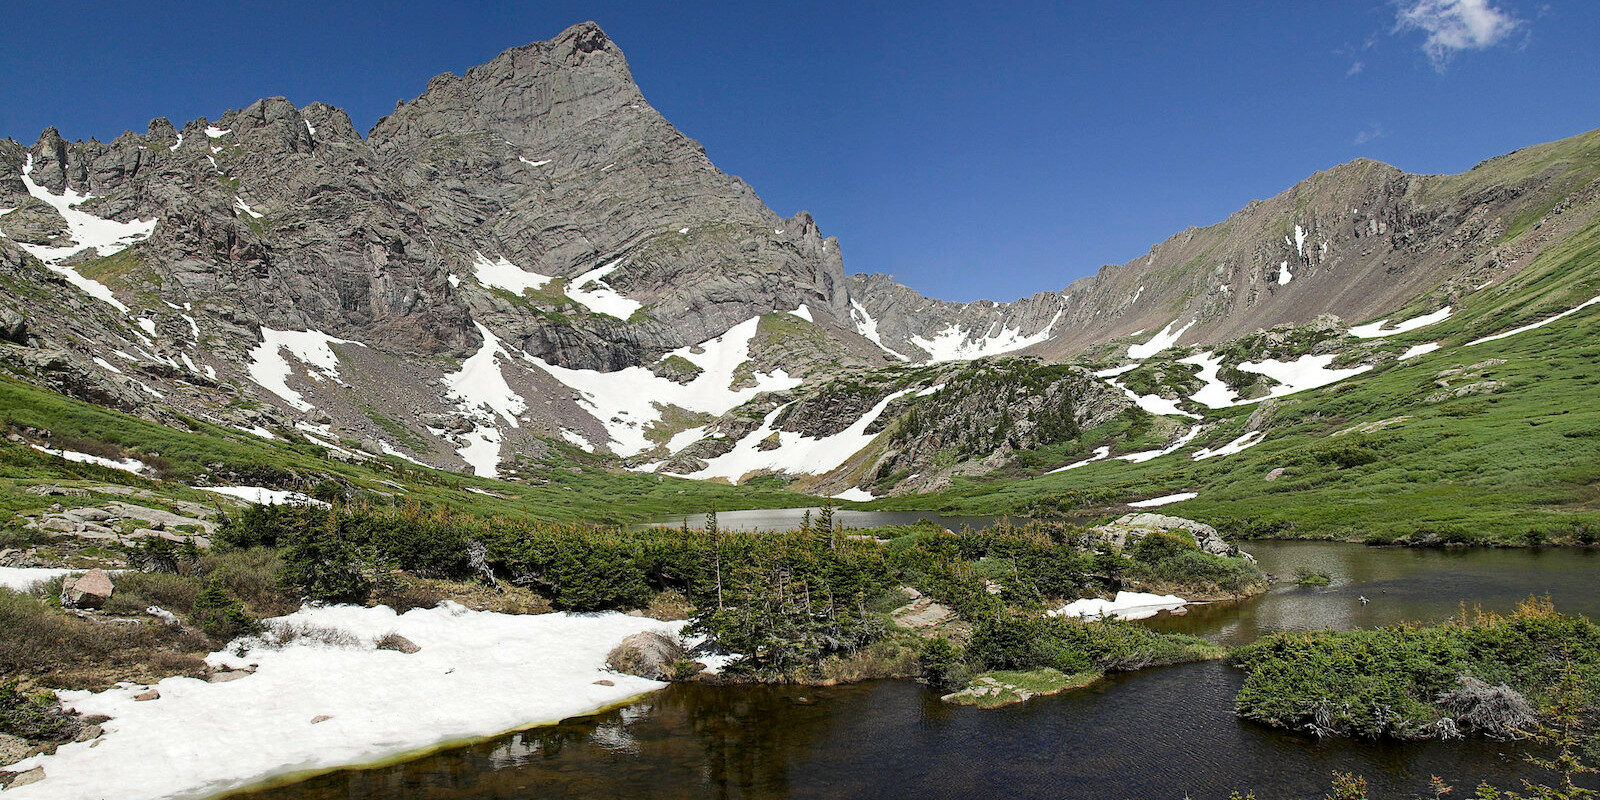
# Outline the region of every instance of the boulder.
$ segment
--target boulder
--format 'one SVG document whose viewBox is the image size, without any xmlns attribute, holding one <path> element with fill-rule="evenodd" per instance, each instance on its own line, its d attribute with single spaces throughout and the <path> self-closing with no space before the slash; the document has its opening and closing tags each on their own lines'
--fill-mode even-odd
<svg viewBox="0 0 1600 800">
<path fill-rule="evenodd" d="M 27 321 L 25 316 L 13 310 L 0 310 L 0 339 L 17 344 L 25 345 L 27 341 Z"/>
<path fill-rule="evenodd" d="M 409 639 L 396 633 L 391 633 L 378 640 L 376 644 L 377 649 L 397 652 L 405 654 L 413 654 L 419 652 L 421 648 Z"/>
<path fill-rule="evenodd" d="M 1111 523 L 1100 526 L 1095 529 L 1118 547 L 1124 547 L 1154 531 L 1161 530 L 1170 531 L 1181 530 L 1189 533 L 1202 551 L 1214 555 L 1243 557 L 1252 561 L 1253 557 L 1225 541 L 1214 527 L 1184 518 L 1155 513 L 1144 512 L 1125 515 Z"/>
<path fill-rule="evenodd" d="M 160 693 L 158 689 L 152 687 L 133 696 L 134 701 L 152 701 L 160 698 Z"/>
<path fill-rule="evenodd" d="M 43 766 L 37 766 L 29 770 L 14 774 L 5 785 L 5 788 L 12 789 L 42 781 L 45 777 L 45 771 Z"/>
<path fill-rule="evenodd" d="M 660 681 L 671 680 L 673 664 L 686 658 L 687 652 L 683 646 L 673 638 L 657 632 L 642 632 L 626 637 L 607 657 L 607 667 L 618 672 Z"/>
<path fill-rule="evenodd" d="M 110 577 L 101 569 L 95 568 L 78 576 L 67 576 L 63 582 L 62 600 L 64 605 L 76 608 L 99 608 L 112 597 L 114 587 Z"/>
<path fill-rule="evenodd" d="M 309 723 L 315 725 L 333 718 L 331 715 L 321 714 L 314 716 Z"/>
</svg>

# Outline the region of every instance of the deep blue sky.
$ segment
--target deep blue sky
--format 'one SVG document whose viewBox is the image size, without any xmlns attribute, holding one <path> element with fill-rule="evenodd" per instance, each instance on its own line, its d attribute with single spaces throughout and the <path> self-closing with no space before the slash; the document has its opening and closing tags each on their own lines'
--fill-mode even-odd
<svg viewBox="0 0 1600 800">
<path fill-rule="evenodd" d="M 47 124 L 70 138 L 113 137 L 163 115 L 181 123 L 274 95 L 343 106 L 363 131 L 402 98 L 416 97 L 434 73 L 462 71 L 509 47 L 552 36 L 571 23 L 594 18 L 624 50 L 647 97 L 670 121 L 701 142 L 721 169 L 744 177 L 780 214 L 809 209 L 827 234 L 839 235 L 849 271 L 887 272 L 927 294 L 950 299 L 1009 299 L 1065 284 L 1108 263 L 1128 261 L 1185 226 L 1210 224 L 1319 170 L 1364 155 L 1416 172 L 1460 171 L 1494 154 L 1600 127 L 1600 11 L 1591 0 L 1330 0 L 1323 2 L 1081 2 L 820 4 L 547 2 L 421 3 L 50 3 L 7 15 L 0 33 L 0 134 L 30 143 Z"/>
</svg>

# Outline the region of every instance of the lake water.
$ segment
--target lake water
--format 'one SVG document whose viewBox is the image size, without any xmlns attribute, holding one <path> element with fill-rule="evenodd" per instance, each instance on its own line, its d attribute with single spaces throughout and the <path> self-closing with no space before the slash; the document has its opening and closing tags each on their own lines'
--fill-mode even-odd
<svg viewBox="0 0 1600 800">
<path fill-rule="evenodd" d="M 1375 798 L 1420 796 L 1434 773 L 1452 779 L 1462 796 L 1481 779 L 1510 787 L 1529 772 L 1516 745 L 1478 740 L 1415 743 L 1320 741 L 1239 721 L 1231 712 L 1241 674 L 1215 661 L 1119 675 L 1088 688 L 993 711 L 948 706 L 916 683 L 895 681 L 839 687 L 709 687 L 679 684 L 622 709 L 433 754 L 401 764 L 333 772 L 288 786 L 242 795 L 260 800 L 488 800 L 492 798 L 1103 798 L 1226 798 L 1232 790 L 1253 791 L 1263 800 L 1323 797 L 1335 769 L 1366 775 Z M 1502 610 L 1531 595 L 1549 596 L 1563 612 L 1600 615 L 1600 552 L 1563 550 L 1406 550 L 1331 543 L 1257 542 L 1246 545 L 1269 571 L 1286 575 L 1300 565 L 1329 572 L 1335 581 L 1326 588 L 1282 587 L 1250 601 L 1193 606 L 1186 615 L 1153 617 L 1147 624 L 1235 645 L 1272 631 L 1376 626 L 1404 620 L 1439 621 L 1457 613 L 1463 601 Z"/>
</svg>

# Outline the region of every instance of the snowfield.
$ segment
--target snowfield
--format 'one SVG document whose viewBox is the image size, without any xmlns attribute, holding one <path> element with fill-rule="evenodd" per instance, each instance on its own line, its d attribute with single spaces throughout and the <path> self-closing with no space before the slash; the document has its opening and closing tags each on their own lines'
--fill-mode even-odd
<svg viewBox="0 0 1600 800">
<path fill-rule="evenodd" d="M 77 570 L 49 568 L 0 567 L 0 588 L 6 589 L 18 592 L 25 592 L 38 582 L 56 580 Z"/>
<path fill-rule="evenodd" d="M 54 449 L 32 444 L 33 449 L 51 455 L 59 457 L 72 462 L 93 464 L 109 468 L 140 475 L 146 474 L 149 468 L 146 464 L 136 459 L 128 458 L 119 461 L 99 456 L 63 449 Z"/>
<path fill-rule="evenodd" d="M 642 308 L 642 304 L 626 297 L 613 289 L 604 279 L 623 264 L 618 260 L 582 274 L 573 279 L 566 289 L 567 296 L 595 312 L 608 315 L 625 321 L 636 311 Z"/>
<path fill-rule="evenodd" d="M 448 603 L 397 615 L 392 609 L 349 606 L 307 607 L 279 621 L 344 631 L 358 642 L 353 646 L 331 646 L 300 639 L 276 651 L 256 643 L 240 658 L 231 646 L 208 657 L 213 665 L 237 667 L 258 665 L 253 675 L 221 684 L 177 676 L 160 682 L 158 700 L 138 702 L 132 699 L 143 687 L 125 686 L 99 693 L 62 692 L 63 703 L 83 713 L 110 715 L 102 740 L 64 745 L 52 756 L 35 756 L 10 769 L 46 768 L 44 781 L 7 791 L 7 800 L 154 800 L 158 798 L 203 798 L 279 776 L 368 762 L 438 745 L 585 714 L 666 685 L 604 670 L 605 655 L 626 636 L 646 630 L 675 636 L 684 624 L 613 613 L 513 615 L 476 611 Z M 373 648 L 374 640 L 395 632 L 421 646 L 411 655 Z"/>
<path fill-rule="evenodd" d="M 1389 320 L 1384 319 L 1370 324 L 1352 327 L 1348 331 L 1351 336 L 1364 339 L 1375 338 L 1399 334 L 1431 325 L 1448 318 L 1454 312 L 1451 306 L 1445 306 L 1437 311 L 1395 324 L 1392 328 L 1384 329 Z"/>
<path fill-rule="evenodd" d="M 1487 336 L 1468 342 L 1465 346 L 1470 346 L 1498 340 L 1543 327 L 1566 317 L 1577 313 L 1590 306 L 1600 302 L 1600 296 L 1597 296 L 1573 308 L 1537 322 L 1526 325 L 1507 331 Z"/>
<path fill-rule="evenodd" d="M 553 278 L 520 268 L 503 257 L 492 261 L 480 253 L 474 252 L 474 276 L 479 283 L 487 287 L 498 288 L 519 296 L 529 289 L 537 290 L 550 282 Z"/>
<path fill-rule="evenodd" d="M 1113 600 L 1090 598 L 1076 600 L 1057 609 L 1045 613 L 1051 616 L 1064 616 L 1086 618 L 1112 617 L 1131 620 L 1148 618 L 1162 611 L 1183 607 L 1188 601 L 1174 595 L 1158 595 L 1150 593 L 1119 591 Z"/>
<path fill-rule="evenodd" d="M 1177 322 L 1174 320 L 1144 343 L 1129 346 L 1127 356 L 1132 359 L 1143 360 L 1175 345 L 1184 333 L 1195 324 L 1195 319 L 1188 322 L 1174 332 L 1172 328 Z"/>
<path fill-rule="evenodd" d="M 1039 331 L 1030 335 L 1024 335 L 1020 328 L 1003 328 L 993 329 L 986 336 L 976 336 L 962 332 L 958 325 L 953 324 L 930 337 L 913 336 L 908 339 L 909 343 L 930 354 L 924 363 L 936 363 L 971 360 L 1022 349 L 1049 340 L 1051 332 L 1064 313 L 1063 309 L 1058 311 L 1051 321 Z"/>
<path fill-rule="evenodd" d="M 1129 507 L 1142 508 L 1158 507 L 1193 499 L 1198 496 L 1198 492 L 1184 492 L 1137 501 L 1129 502 Z"/>
<path fill-rule="evenodd" d="M 741 439 L 733 450 L 708 461 L 705 468 L 685 476 L 698 479 L 723 478 L 736 482 L 753 471 L 768 470 L 790 474 L 823 474 L 836 469 L 876 438 L 877 433 L 867 433 L 866 429 L 881 416 L 891 402 L 914 391 L 906 389 L 888 395 L 846 429 L 829 436 L 818 438 L 808 437 L 796 432 L 776 430 L 775 421 L 787 405 L 775 409 L 767 415 L 758 429 Z M 779 447 L 764 451 L 759 449 L 760 443 L 776 431 Z"/>
<path fill-rule="evenodd" d="M 93 198 L 89 195 L 76 193 L 67 186 L 59 196 L 32 181 L 33 159 L 31 153 L 26 156 L 21 178 L 28 194 L 54 208 L 67 224 L 69 236 L 75 244 L 59 247 L 17 243 L 23 249 L 40 260 L 52 271 L 60 275 L 77 288 L 127 314 L 130 309 L 116 298 L 108 286 L 79 274 L 73 267 L 62 262 L 88 248 L 93 248 L 100 258 L 115 255 L 133 244 L 150 236 L 158 222 L 156 218 L 146 221 L 120 222 L 80 211 L 75 207 Z"/>
<path fill-rule="evenodd" d="M 307 374 L 313 380 L 339 380 L 338 359 L 331 347 L 332 344 L 362 345 L 358 342 L 340 339 L 317 330 L 297 331 L 283 331 L 261 327 L 262 343 L 250 351 L 251 362 L 246 369 L 252 381 L 278 396 L 297 410 L 308 412 L 315 408 L 300 393 L 288 386 L 287 379 L 293 367 L 283 355 L 284 350 L 307 367 Z"/>
<path fill-rule="evenodd" d="M 685 385 L 657 375 L 641 365 L 611 372 L 565 368 L 524 353 L 525 358 L 580 394 L 581 401 L 604 427 L 611 440 L 613 453 L 626 457 L 653 449 L 657 445 L 646 437 L 645 431 L 661 419 L 662 409 L 668 405 L 718 416 L 764 392 L 793 389 L 802 383 L 781 371 L 753 374 L 755 385 L 732 390 L 736 370 L 749 359 L 750 344 L 758 329 L 760 317 L 752 317 L 713 339 L 668 353 L 686 360 L 703 370 Z"/>
<path fill-rule="evenodd" d="M 305 504 L 328 507 L 328 503 L 310 497 L 301 493 L 255 486 L 222 486 L 218 487 L 194 487 L 205 491 L 236 498 L 259 505 L 292 504 Z"/>
</svg>

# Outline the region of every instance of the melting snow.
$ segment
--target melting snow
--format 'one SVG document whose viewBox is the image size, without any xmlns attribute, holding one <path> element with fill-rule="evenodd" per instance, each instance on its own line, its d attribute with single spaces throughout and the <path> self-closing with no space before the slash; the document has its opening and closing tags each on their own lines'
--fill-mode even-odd
<svg viewBox="0 0 1600 800">
<path fill-rule="evenodd" d="M 224 129 L 213 126 L 208 126 L 205 130 L 206 135 L 211 138 L 218 138 L 232 133 L 231 129 Z"/>
<path fill-rule="evenodd" d="M 519 156 L 519 161 L 532 167 L 540 167 L 551 163 L 551 159 L 545 159 L 537 161 L 531 161 L 523 157 Z"/>
<path fill-rule="evenodd" d="M 1291 282 L 1293 276 L 1288 266 L 1288 262 L 1285 260 L 1280 263 L 1279 271 L 1277 277 L 1277 283 L 1280 285 L 1286 285 Z"/>
<path fill-rule="evenodd" d="M 142 462 L 131 458 L 123 459 L 119 461 L 99 456 L 63 449 L 53 449 L 37 445 L 31 445 L 34 449 L 47 454 L 56 456 L 72 462 L 92 464 L 135 474 L 144 474 L 149 467 Z"/>
<path fill-rule="evenodd" d="M 1260 363 L 1246 362 L 1238 364 L 1238 370 L 1266 375 L 1281 384 L 1271 390 L 1268 397 L 1279 397 L 1328 385 L 1373 369 L 1369 364 L 1346 369 L 1332 369 L 1328 366 L 1337 358 L 1337 354 L 1305 355 L 1293 361 L 1285 362 L 1270 358 Z"/>
<path fill-rule="evenodd" d="M 1235 405 L 1239 402 L 1232 389 L 1217 376 L 1223 359 L 1208 350 L 1179 360 L 1179 363 L 1196 365 L 1201 368 L 1198 376 L 1205 384 L 1202 388 L 1194 393 L 1189 399 L 1213 409 L 1223 408 Z"/>
<path fill-rule="evenodd" d="M 1183 607 L 1188 601 L 1174 595 L 1158 595 L 1150 593 L 1119 591 L 1113 600 L 1089 598 L 1074 601 L 1058 609 L 1046 613 L 1051 616 L 1064 616 L 1086 618 L 1112 617 L 1131 620 L 1147 618 L 1161 611 Z"/>
<path fill-rule="evenodd" d="M 168 150 L 174 151 L 178 150 L 181 146 L 183 142 L 183 133 L 178 131 L 176 143 L 170 146 Z"/>
<path fill-rule="evenodd" d="M 1195 492 L 1184 492 L 1140 501 L 1128 502 L 1129 506 L 1138 508 L 1157 507 L 1193 499 L 1199 495 Z"/>
<path fill-rule="evenodd" d="M 1024 336 L 1020 328 L 1001 328 L 985 336 L 975 337 L 961 331 L 958 325 L 953 324 L 931 337 L 914 336 L 909 338 L 910 343 L 929 353 L 928 363 L 970 360 L 1022 349 L 1050 339 L 1051 332 L 1065 311 L 1061 308 L 1046 326 L 1034 334 Z"/>
<path fill-rule="evenodd" d="M 519 296 L 529 289 L 537 290 L 547 284 L 553 278 L 520 268 L 503 257 L 491 261 L 480 253 L 475 252 L 474 275 L 479 283 L 490 287 L 502 289 Z"/>
<path fill-rule="evenodd" d="M 1141 365 L 1137 362 L 1112 368 L 1100 370 L 1093 373 L 1096 377 L 1109 378 L 1116 377 L 1138 368 Z"/>
<path fill-rule="evenodd" d="M 875 344 L 886 353 L 895 358 L 902 361 L 909 360 L 908 357 L 889 348 L 882 340 L 878 331 L 877 321 L 871 317 L 867 310 L 857 301 L 852 298 L 851 303 L 851 317 L 857 332 Z"/>
<path fill-rule="evenodd" d="M 1298 255 L 1303 258 L 1305 254 L 1304 245 L 1306 238 L 1306 234 L 1300 225 L 1296 224 L 1294 228 L 1294 244 Z"/>
<path fill-rule="evenodd" d="M 251 362 L 247 368 L 248 375 L 255 382 L 275 394 L 300 411 L 311 411 L 313 407 L 301 394 L 288 386 L 287 379 L 293 368 L 281 351 L 287 350 L 308 368 L 308 375 L 314 380 L 339 379 L 338 358 L 331 348 L 332 344 L 362 344 L 333 337 L 316 330 L 300 331 L 282 331 L 263 327 L 260 332 L 264 341 L 250 352 Z"/>
<path fill-rule="evenodd" d="M 1130 359 L 1143 360 L 1175 345 L 1184 332 L 1196 323 L 1193 319 L 1173 333 L 1172 328 L 1176 321 L 1166 324 L 1163 329 L 1146 342 L 1129 346 L 1127 354 Z"/>
<path fill-rule="evenodd" d="M 92 357 L 92 359 L 95 364 L 107 370 L 116 374 L 122 374 L 122 370 L 121 370 L 99 356 Z"/>
<path fill-rule="evenodd" d="M 1209 448 L 1203 448 L 1197 451 L 1191 456 L 1194 461 L 1204 460 L 1210 458 L 1235 454 L 1259 443 L 1264 439 L 1264 433 L 1260 431 L 1251 431 L 1224 445 L 1213 450 Z"/>
<path fill-rule="evenodd" d="M 1105 459 L 1109 456 L 1111 448 L 1108 446 L 1102 446 L 1096 448 L 1089 458 L 1052 470 L 1048 474 L 1053 474 L 1063 472 L 1084 466 L 1091 463 Z"/>
<path fill-rule="evenodd" d="M 252 207 L 236 196 L 235 201 L 235 208 L 253 218 L 258 219 L 262 218 L 264 215 L 255 211 Z"/>
<path fill-rule="evenodd" d="M 1405 360 L 1427 354 L 1442 348 L 1440 343 L 1435 342 L 1412 346 L 1398 357 L 1399 360 Z"/>
<path fill-rule="evenodd" d="M 1389 320 L 1384 319 L 1370 324 L 1352 327 L 1348 331 L 1353 337 L 1365 339 L 1374 338 L 1403 333 L 1430 325 L 1448 318 L 1452 314 L 1452 309 L 1449 305 L 1437 311 L 1398 323 L 1393 328 L 1383 329 Z"/>
<path fill-rule="evenodd" d="M 291 504 L 306 504 L 327 507 L 327 503 L 297 492 L 272 489 L 254 486 L 224 486 L 222 487 L 194 487 L 205 491 L 241 499 L 251 503 L 262 505 Z"/>
<path fill-rule="evenodd" d="M 42 581 L 54 581 L 74 571 L 69 569 L 0 567 L 0 588 L 7 589 L 18 592 L 25 592 L 35 584 Z"/>
<path fill-rule="evenodd" d="M 1140 395 L 1122 385 L 1112 382 L 1113 386 L 1122 390 L 1124 394 L 1140 408 L 1152 414 L 1168 416 L 1181 416 L 1198 419 L 1199 417 L 1180 408 L 1175 401 L 1156 395 Z"/>
<path fill-rule="evenodd" d="M 1200 431 L 1200 427 L 1196 425 L 1189 430 L 1170 445 L 1163 449 L 1144 451 L 1118 456 L 1116 459 L 1133 463 L 1144 463 L 1158 457 L 1176 452 L 1196 437 Z"/>
<path fill-rule="evenodd" d="M 796 309 L 789 313 L 795 316 L 810 322 L 814 322 L 814 318 L 808 305 L 802 304 Z"/>
<path fill-rule="evenodd" d="M 484 342 L 476 353 L 463 362 L 460 372 L 444 376 L 448 396 L 455 400 L 462 408 L 475 413 L 487 413 L 488 418 L 474 420 L 475 429 L 463 437 L 465 441 L 458 449 L 458 455 L 474 468 L 475 474 L 486 477 L 497 477 L 502 436 L 493 423 L 493 415 L 498 414 L 512 427 L 518 427 L 517 417 L 528 409 L 525 400 L 513 391 L 505 380 L 498 358 L 511 358 L 494 335 L 480 323 L 474 323 Z"/>
<path fill-rule="evenodd" d="M 208 797 L 280 775 L 374 761 L 438 745 L 588 713 L 665 685 L 604 669 L 606 656 L 624 637 L 647 630 L 676 636 L 684 624 L 613 613 L 513 615 L 471 610 L 449 603 L 399 614 L 387 607 L 328 606 L 302 609 L 280 621 L 345 631 L 360 643 L 349 648 L 299 640 L 278 650 L 247 640 L 208 656 L 210 663 L 230 666 L 259 665 L 253 675 L 220 684 L 180 676 L 161 681 L 159 700 L 138 703 L 132 697 L 144 687 L 126 685 L 100 693 L 62 692 L 65 704 L 83 713 L 110 715 L 102 740 L 62 745 L 54 755 L 29 758 L 22 768 L 44 765 L 46 779 L 5 793 L 20 799 L 80 800 Z M 390 633 L 401 634 L 422 648 L 412 655 L 373 648 L 373 641 Z M 232 647 L 250 647 L 241 658 Z"/>
<path fill-rule="evenodd" d="M 609 315 L 621 320 L 626 320 L 636 311 L 642 308 L 641 304 L 622 295 L 613 289 L 603 279 L 622 265 L 622 261 L 618 260 L 582 274 L 573 279 L 566 289 L 567 296 L 595 312 Z"/>
<path fill-rule="evenodd" d="M 686 385 L 656 375 L 640 365 L 609 373 L 561 367 L 532 356 L 526 357 L 567 386 L 577 390 L 598 421 L 605 427 L 615 453 L 626 457 L 652 449 L 656 445 L 645 437 L 645 430 L 660 418 L 662 407 L 673 406 L 718 416 L 764 392 L 788 390 L 801 384 L 783 371 L 754 374 L 755 386 L 732 390 L 736 370 L 749 359 L 749 347 L 760 322 L 757 316 L 735 326 L 721 335 L 692 347 L 681 348 L 668 354 L 686 359 L 703 370 Z"/>
<path fill-rule="evenodd" d="M 67 224 L 69 236 L 76 244 L 59 247 L 16 243 L 22 248 L 39 259 L 49 268 L 86 293 L 127 313 L 129 308 L 118 300 L 108 286 L 80 275 L 74 268 L 61 263 L 87 248 L 93 248 L 99 257 L 108 257 L 151 235 L 158 222 L 157 217 L 147 221 L 120 222 L 96 216 L 75 208 L 91 199 L 90 195 L 77 193 L 65 186 L 62 195 L 55 195 L 32 180 L 33 159 L 31 153 L 26 158 L 22 173 L 22 180 L 29 195 L 53 207 Z"/>
<path fill-rule="evenodd" d="M 1576 313 L 1590 306 L 1600 302 L 1600 296 L 1597 296 L 1573 308 L 1543 320 L 1500 333 L 1484 337 L 1468 342 L 1465 347 L 1502 339 L 1539 328 Z"/>
<path fill-rule="evenodd" d="M 316 129 L 309 120 L 303 120 L 309 136 L 315 136 L 316 132 Z"/>
<path fill-rule="evenodd" d="M 830 496 L 834 499 L 856 502 L 867 502 L 876 499 L 874 495 L 868 490 L 857 487 L 853 487 L 843 492 Z"/>
<path fill-rule="evenodd" d="M 845 430 L 826 437 L 814 438 L 790 431 L 779 431 L 774 426 L 776 419 L 787 406 L 781 406 L 768 414 L 759 428 L 739 441 L 732 451 L 709 460 L 706 467 L 686 476 L 699 479 L 722 477 L 736 482 L 751 472 L 764 469 L 791 474 L 822 474 L 836 469 L 878 436 L 865 431 L 883 413 L 890 403 L 913 391 L 906 389 L 888 395 Z M 759 448 L 760 443 L 776 431 L 779 447 L 764 451 Z"/>
</svg>

